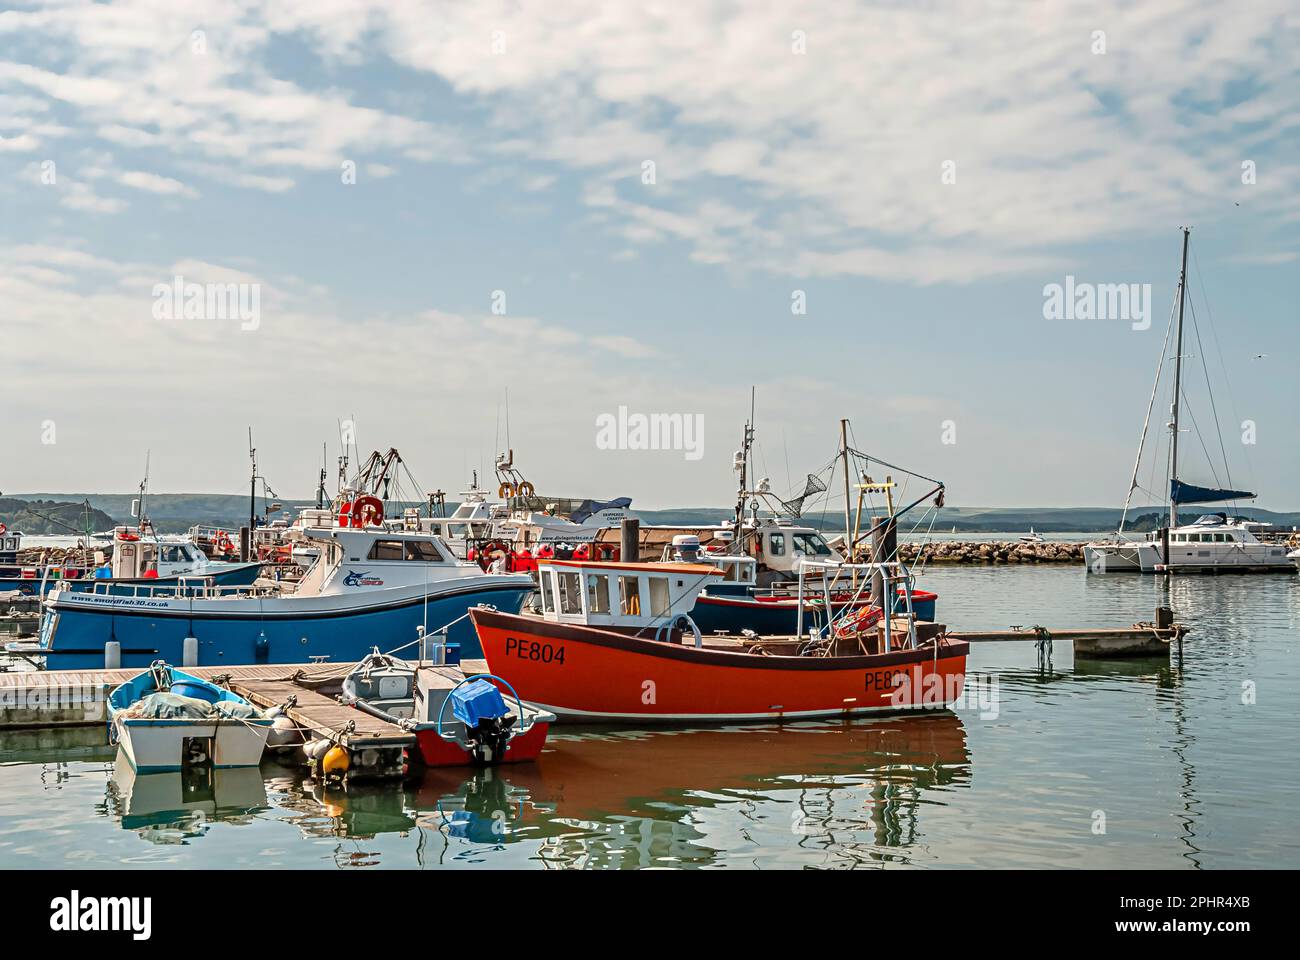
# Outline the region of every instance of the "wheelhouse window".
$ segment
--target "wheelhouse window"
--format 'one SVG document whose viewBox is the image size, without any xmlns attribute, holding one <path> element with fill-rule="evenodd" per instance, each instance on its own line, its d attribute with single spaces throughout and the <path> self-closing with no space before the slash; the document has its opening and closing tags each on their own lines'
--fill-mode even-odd
<svg viewBox="0 0 1300 960">
<path fill-rule="evenodd" d="M 539 580 L 543 611 L 546 612 L 554 612 L 556 608 L 555 606 L 552 582 L 552 573 L 548 570 L 543 570 L 539 576 Z"/>
<path fill-rule="evenodd" d="M 608 576 L 600 574 L 589 574 L 587 578 L 587 613 L 592 614 L 610 614 L 610 596 Z"/>
<path fill-rule="evenodd" d="M 785 534 L 777 533 L 768 534 L 768 551 L 771 556 L 783 556 L 785 553 Z"/>
<path fill-rule="evenodd" d="M 641 611 L 639 581 L 636 576 L 619 576 L 620 610 L 623 615 L 640 617 Z"/>
<path fill-rule="evenodd" d="M 426 562 L 439 562 L 443 559 L 434 543 L 428 540 L 407 540 L 405 544 L 405 559 L 413 561 Z"/>
<path fill-rule="evenodd" d="M 831 556 L 832 552 L 830 547 L 819 534 L 810 533 L 806 534 L 793 534 L 793 548 L 798 551 L 802 551 L 806 556 Z"/>
<path fill-rule="evenodd" d="M 404 559 L 404 553 L 403 542 L 399 540 L 376 540 L 373 544 L 368 555 L 368 560 L 399 561 Z"/>
<path fill-rule="evenodd" d="M 668 579 L 664 577 L 649 577 L 648 579 L 651 615 L 657 617 L 667 614 L 670 608 Z"/>
<path fill-rule="evenodd" d="M 557 575 L 559 613 L 567 614 L 582 614 L 582 595 L 580 575 L 576 573 L 562 572 Z"/>
</svg>

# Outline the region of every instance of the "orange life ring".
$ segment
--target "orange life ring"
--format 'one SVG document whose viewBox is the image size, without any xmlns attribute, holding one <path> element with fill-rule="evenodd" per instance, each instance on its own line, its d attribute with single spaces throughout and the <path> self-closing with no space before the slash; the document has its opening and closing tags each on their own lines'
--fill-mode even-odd
<svg viewBox="0 0 1300 960">
<path fill-rule="evenodd" d="M 479 548 L 476 552 L 474 558 L 485 572 L 489 570 L 496 558 L 502 555 L 509 556 L 510 552 L 509 545 L 501 540 L 493 540 Z"/>
<path fill-rule="evenodd" d="M 363 495 L 355 500 L 351 505 L 351 527 L 356 528 L 381 524 L 384 518 L 383 502 L 373 495 Z"/>
<path fill-rule="evenodd" d="M 508 499 L 515 496 L 515 488 L 513 484 L 509 482 L 502 482 L 498 489 L 498 496 L 503 499 Z"/>
<path fill-rule="evenodd" d="M 515 491 L 515 495 L 521 497 L 532 497 L 535 493 L 535 489 L 532 483 L 525 480 L 520 482 Z"/>
<path fill-rule="evenodd" d="M 0 521 L 0 535 L 6 534 L 7 530 L 7 525 Z"/>
</svg>

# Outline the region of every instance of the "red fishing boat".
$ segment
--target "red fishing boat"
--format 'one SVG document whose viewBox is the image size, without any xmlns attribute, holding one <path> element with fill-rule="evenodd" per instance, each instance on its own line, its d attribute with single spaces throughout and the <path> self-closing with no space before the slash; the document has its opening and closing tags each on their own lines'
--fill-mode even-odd
<svg viewBox="0 0 1300 960">
<path fill-rule="evenodd" d="M 685 563 L 623 563 L 547 560 L 539 561 L 540 615 L 513 615 L 478 606 L 469 612 L 491 669 L 507 680 L 523 699 L 565 719 L 596 721 L 734 721 L 818 717 L 946 707 L 962 694 L 968 643 L 947 639 L 945 627 L 862 607 L 859 594 L 849 598 L 843 613 L 805 635 L 703 635 L 689 615 L 699 593 L 722 574 L 714 565 Z M 866 586 L 876 573 L 883 577 L 888 596 L 899 583 L 909 589 L 910 578 L 900 563 L 856 564 L 804 560 L 800 577 L 832 570 Z"/>
</svg>

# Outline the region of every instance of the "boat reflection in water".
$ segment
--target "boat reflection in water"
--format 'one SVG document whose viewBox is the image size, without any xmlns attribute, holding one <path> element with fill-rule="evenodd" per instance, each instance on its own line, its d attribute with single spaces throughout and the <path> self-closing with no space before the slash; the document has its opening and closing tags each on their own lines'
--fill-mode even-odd
<svg viewBox="0 0 1300 960">
<path fill-rule="evenodd" d="M 968 787 L 972 774 L 965 727 L 954 713 L 687 729 L 614 730 L 572 727 L 562 731 L 535 764 L 469 769 L 434 768 L 402 785 L 360 783 L 328 790 L 296 769 L 274 767 L 137 775 L 124 761 L 117 764 L 108 788 L 108 814 L 154 843 L 187 843 L 218 821 L 249 822 L 271 809 L 271 819 L 292 825 L 306 839 L 326 842 L 336 867 L 480 865 L 530 868 L 708 866 L 730 861 L 839 867 L 928 860 L 925 819 L 941 817 L 947 791 Z"/>
<path fill-rule="evenodd" d="M 224 822 L 240 824 L 252 823 L 258 813 L 269 809 L 265 784 L 258 767 L 221 768 L 205 765 L 187 768 L 179 772 L 140 773 L 119 753 L 106 789 L 106 812 L 126 829 L 135 831 L 144 839 L 157 844 L 185 844 L 206 834 L 213 823 Z"/>
<path fill-rule="evenodd" d="M 964 726 L 954 713 L 870 720 L 812 721 L 776 726 L 739 725 L 705 730 L 563 731 L 536 764 L 480 771 L 456 784 L 445 770 L 429 770 L 413 797 L 422 825 L 440 828 L 451 842 L 500 844 L 539 840 L 536 856 L 548 867 L 705 866 L 748 846 L 780 855 L 780 846 L 798 846 L 798 859 L 806 863 L 808 848 L 822 849 L 826 866 L 909 860 L 907 849 L 922 835 L 923 804 L 942 804 L 941 791 L 969 784 L 971 770 Z"/>
</svg>

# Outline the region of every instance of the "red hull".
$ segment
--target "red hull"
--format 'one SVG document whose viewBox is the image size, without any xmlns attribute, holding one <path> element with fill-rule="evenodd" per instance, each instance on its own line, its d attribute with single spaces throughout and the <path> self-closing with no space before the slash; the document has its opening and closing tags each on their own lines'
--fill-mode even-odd
<svg viewBox="0 0 1300 960">
<path fill-rule="evenodd" d="M 472 765 L 471 756 L 455 742 L 445 740 L 433 729 L 418 730 L 416 734 L 422 760 L 426 767 L 463 767 Z M 537 759 L 547 739 L 549 728 L 549 722 L 535 722 L 527 732 L 514 737 L 508 742 L 505 756 L 494 762 L 503 764 L 533 761 Z"/>
<path fill-rule="evenodd" d="M 874 655 L 834 658 L 766 656 L 656 641 L 588 627 L 475 609 L 470 612 L 492 671 L 508 680 L 522 698 L 567 719 L 657 721 L 727 721 L 846 715 L 946 706 L 961 695 L 968 643 L 942 640 L 939 647 Z"/>
</svg>

